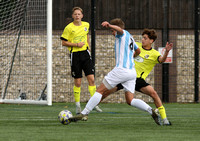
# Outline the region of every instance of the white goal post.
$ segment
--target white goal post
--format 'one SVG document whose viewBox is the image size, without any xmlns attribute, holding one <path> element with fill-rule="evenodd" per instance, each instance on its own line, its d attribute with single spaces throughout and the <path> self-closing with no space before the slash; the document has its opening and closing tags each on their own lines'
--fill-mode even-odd
<svg viewBox="0 0 200 141">
<path fill-rule="evenodd" d="M 48 0 L 47 9 L 47 103 L 48 105 L 52 105 L 52 0 Z"/>
<path fill-rule="evenodd" d="M 0 0 L 0 67 L 0 103 L 10 103 L 29 104 L 33 104 L 52 105 L 52 0 Z"/>
</svg>

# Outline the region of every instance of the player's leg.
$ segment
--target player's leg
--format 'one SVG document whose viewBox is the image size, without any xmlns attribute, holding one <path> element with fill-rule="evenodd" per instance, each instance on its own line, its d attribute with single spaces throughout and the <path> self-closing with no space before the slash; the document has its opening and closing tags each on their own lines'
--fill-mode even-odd
<svg viewBox="0 0 200 141">
<path fill-rule="evenodd" d="M 161 101 L 157 93 L 153 88 L 152 86 L 148 85 L 149 86 L 142 87 L 140 90 L 141 92 L 152 97 L 154 101 L 154 103 L 158 109 L 160 114 L 163 121 L 163 124 L 166 125 L 171 125 L 171 123 L 172 122 L 168 121 L 166 114 L 166 112 L 164 106 L 163 106 Z"/>
<path fill-rule="evenodd" d="M 81 113 L 85 115 L 86 113 L 86 115 L 89 114 L 92 109 L 98 105 L 101 100 L 102 96 L 103 93 L 105 93 L 103 92 L 107 90 L 106 85 L 105 87 L 104 83 L 100 83 L 102 84 L 98 87 L 96 92 L 95 93 L 90 99 L 86 105 L 85 109 L 81 112 Z"/>
<path fill-rule="evenodd" d="M 88 87 L 88 89 L 90 93 L 91 97 L 93 96 L 96 91 L 96 86 L 94 82 L 94 76 L 95 75 L 91 74 L 86 76 L 89 84 Z"/>
<path fill-rule="evenodd" d="M 153 98 L 155 106 L 158 108 L 158 107 L 162 106 L 162 103 L 157 93 L 153 88 L 151 85 L 150 85 L 140 88 L 140 91 L 145 94 L 148 95 Z"/>
<path fill-rule="evenodd" d="M 80 63 L 79 53 L 77 52 L 73 53 L 70 54 L 71 64 L 71 74 L 74 79 L 74 85 L 73 90 L 74 96 L 76 107 L 76 114 L 80 114 L 81 110 L 80 100 L 81 86 L 82 71 Z"/>
<path fill-rule="evenodd" d="M 134 97 L 132 93 L 128 92 L 125 92 L 125 95 L 127 104 L 129 104 L 129 105 L 144 111 L 148 112 L 152 117 L 156 123 L 156 124 L 161 125 L 161 121 L 159 115 L 157 114 L 156 113 L 152 108 L 153 107 L 151 107 L 146 103 L 142 100 L 133 98 Z"/>
<path fill-rule="evenodd" d="M 81 120 L 86 116 L 84 115 L 88 115 L 93 108 L 98 105 L 101 100 L 102 96 L 103 94 L 104 96 L 104 92 L 108 90 L 109 88 L 109 90 L 116 86 L 118 84 L 125 81 L 122 79 L 128 79 L 131 77 L 122 74 L 127 74 L 124 70 L 120 69 L 119 69 L 115 67 L 112 71 L 111 71 L 105 76 L 103 81 L 101 85 L 98 87 L 96 92 L 95 93 L 90 99 L 86 105 L 85 109 L 81 112 L 81 115 L 77 117 L 78 116 L 75 116 L 69 119 L 72 121 Z M 126 78 L 122 77 L 124 76 L 128 77 Z M 126 70 L 128 71 L 133 72 L 130 70 Z"/>
<path fill-rule="evenodd" d="M 134 78 L 123 83 L 121 83 L 124 88 L 125 92 L 125 96 L 127 104 L 128 104 L 141 110 L 148 112 L 153 118 L 156 123 L 156 124 L 161 125 L 161 121 L 159 115 L 154 112 L 154 111 L 147 103 L 140 99 L 135 99 L 134 96 L 135 89 L 137 81 L 135 80 L 137 80 L 136 75 L 136 71 L 135 74 L 133 72 L 133 76 L 134 74 L 135 76 Z"/>
<path fill-rule="evenodd" d="M 118 73 L 114 70 L 112 70 L 112 71 L 108 73 L 108 75 L 104 78 L 102 83 L 101 84 L 97 89 L 97 90 L 94 95 L 90 98 L 86 105 L 84 109 L 81 113 L 80 115 L 74 116 L 72 118 L 68 119 L 73 122 L 73 121 L 82 120 L 87 120 L 87 116 L 92 110 L 92 109 L 100 103 L 102 96 L 103 95 L 105 94 L 103 93 L 109 89 L 112 89 L 116 84 L 116 82 L 114 82 L 110 81 L 111 79 L 112 81 L 113 74 Z M 108 81 L 109 79 L 109 82 Z M 112 85 L 114 86 L 111 86 Z"/>
<path fill-rule="evenodd" d="M 90 99 L 86 105 L 85 109 L 80 113 L 84 115 L 85 115 L 89 114 L 92 109 L 99 104 L 102 98 L 102 94 L 103 95 L 105 94 L 103 93 L 109 89 L 112 89 L 111 85 L 109 84 L 105 78 L 104 78 L 102 83 L 101 84 L 97 89 L 95 93 Z"/>
<path fill-rule="evenodd" d="M 125 96 L 127 104 L 137 108 L 144 111 L 149 112 L 147 113 L 152 114 L 152 108 L 146 103 L 142 100 L 138 99 L 135 99 L 133 94 L 127 91 L 126 93 L 125 91 Z"/>
<path fill-rule="evenodd" d="M 73 90 L 74 96 L 76 107 L 76 114 L 80 114 L 81 110 L 80 100 L 81 86 L 81 78 L 76 78 L 78 79 L 74 79 L 74 85 Z"/>
<path fill-rule="evenodd" d="M 74 116 L 68 120 L 71 120 L 69 121 L 75 122 L 79 120 L 87 121 L 86 120 L 88 119 L 88 115 L 93 109 L 93 108 L 99 104 L 101 100 L 102 96 L 103 93 L 105 93 L 103 92 L 107 90 L 106 86 L 102 83 L 97 89 L 97 90 L 94 95 L 90 98 L 86 105 L 84 109 L 81 113 L 82 114 L 76 115 L 78 116 Z"/>
<path fill-rule="evenodd" d="M 89 51 L 88 50 L 84 52 L 82 58 L 84 60 L 86 60 L 82 62 L 82 67 L 85 74 L 87 78 L 88 82 L 89 86 L 88 84 L 88 89 L 91 96 L 92 97 L 96 91 L 96 87 L 94 77 L 94 66 L 92 61 L 91 58 Z M 96 110 L 98 112 L 102 112 L 102 110 L 98 107 L 100 106 L 95 106 L 94 110 Z"/>
<path fill-rule="evenodd" d="M 104 93 L 101 100 L 102 101 L 111 94 L 117 91 L 118 91 L 118 87 L 115 87 L 111 89 L 104 92 Z"/>
<path fill-rule="evenodd" d="M 88 89 L 90 93 L 91 97 L 93 96 L 96 91 L 96 84 L 95 86 L 93 79 L 94 81 L 94 75 L 87 75 L 87 77 L 89 84 Z M 95 110 L 98 112 L 102 112 L 102 110 L 98 107 L 100 106 L 95 106 L 94 109 Z"/>
<path fill-rule="evenodd" d="M 94 82 L 94 76 L 95 75 L 91 74 L 86 76 L 89 84 L 88 87 L 88 89 L 90 93 L 91 97 L 93 96 L 96 91 L 96 86 Z"/>
</svg>

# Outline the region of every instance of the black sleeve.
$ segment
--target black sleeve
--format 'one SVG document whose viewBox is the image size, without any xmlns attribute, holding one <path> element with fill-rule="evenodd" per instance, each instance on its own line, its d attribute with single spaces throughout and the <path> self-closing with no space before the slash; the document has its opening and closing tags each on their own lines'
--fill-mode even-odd
<svg viewBox="0 0 200 141">
<path fill-rule="evenodd" d="M 159 62 L 159 60 L 160 56 L 158 56 L 157 60 L 161 65 L 162 63 L 163 62 Z"/>
<path fill-rule="evenodd" d="M 61 40 L 68 41 L 68 40 L 62 37 L 60 37 Z"/>
</svg>

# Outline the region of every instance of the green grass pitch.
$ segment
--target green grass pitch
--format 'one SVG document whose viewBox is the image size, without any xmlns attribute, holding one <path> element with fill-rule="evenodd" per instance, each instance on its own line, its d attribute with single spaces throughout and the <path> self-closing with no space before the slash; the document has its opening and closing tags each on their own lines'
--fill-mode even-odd
<svg viewBox="0 0 200 141">
<path fill-rule="evenodd" d="M 119 141 L 187 141 L 200 141 L 200 104 L 180 104 L 176 103 L 172 104 L 164 104 L 167 112 L 168 118 L 172 123 L 172 126 L 160 126 L 156 125 L 150 115 L 145 112 L 141 111 L 126 104 L 107 104 L 103 103 L 99 105 L 103 109 L 103 113 L 98 113 L 94 111 L 90 113 L 88 121 L 80 121 L 76 123 L 71 123 L 68 125 L 62 125 L 58 120 L 58 115 L 61 110 L 66 109 L 70 110 L 75 115 L 75 107 L 74 103 L 53 103 L 53 106 L 28 105 L 6 104 L 0 104 L 0 140 L 5 141 L 64 141 Z M 84 102 L 81 107 L 84 108 L 85 104 Z M 156 107 L 152 104 L 149 104 L 153 107 Z"/>
</svg>

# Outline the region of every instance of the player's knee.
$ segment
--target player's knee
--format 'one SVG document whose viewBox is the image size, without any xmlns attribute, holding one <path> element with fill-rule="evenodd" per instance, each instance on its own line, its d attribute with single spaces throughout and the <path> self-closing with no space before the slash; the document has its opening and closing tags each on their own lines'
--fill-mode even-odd
<svg viewBox="0 0 200 141">
<path fill-rule="evenodd" d="M 95 86 L 95 82 L 93 78 L 92 80 L 89 81 L 89 85 L 93 86 L 94 84 Z"/>
<path fill-rule="evenodd" d="M 94 77 L 88 77 L 88 82 L 90 86 L 96 85 L 95 84 L 95 82 Z"/>
<path fill-rule="evenodd" d="M 126 99 L 126 103 L 129 105 L 131 105 L 131 101 L 133 100 Z"/>
<path fill-rule="evenodd" d="M 81 84 L 75 84 L 76 87 L 81 87 Z"/>
<path fill-rule="evenodd" d="M 77 87 L 81 87 L 81 80 L 80 82 L 78 81 L 79 82 L 75 82 L 75 86 Z"/>
</svg>

